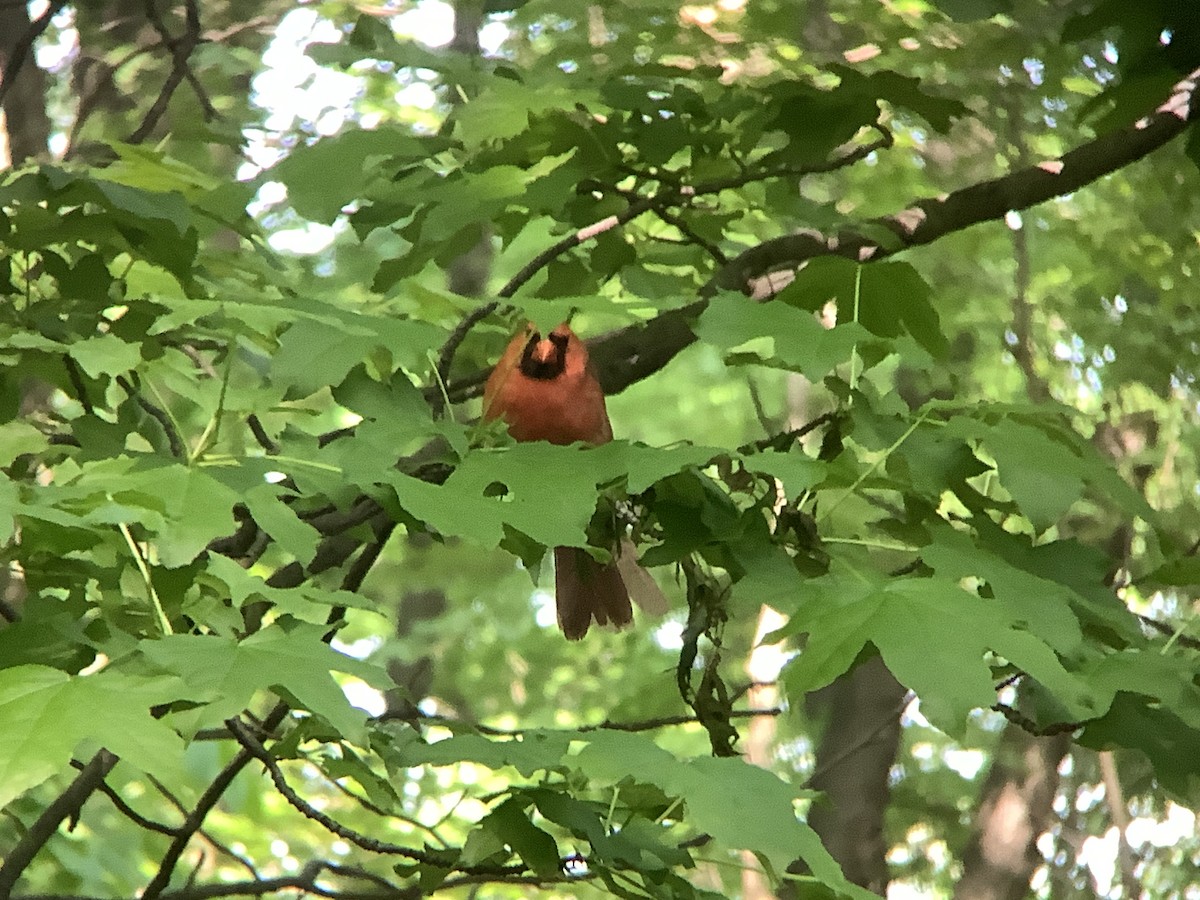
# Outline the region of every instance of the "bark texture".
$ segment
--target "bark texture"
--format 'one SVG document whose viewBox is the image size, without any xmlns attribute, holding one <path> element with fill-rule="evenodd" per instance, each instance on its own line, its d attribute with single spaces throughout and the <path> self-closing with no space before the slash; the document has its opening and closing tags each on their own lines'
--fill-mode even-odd
<svg viewBox="0 0 1200 900">
<path fill-rule="evenodd" d="M 850 881 L 881 895 L 885 894 L 889 880 L 886 858 L 888 843 L 884 831 L 884 817 L 890 797 L 889 774 L 899 745 L 901 713 L 906 692 L 881 660 L 877 655 L 808 697 L 807 706 L 810 717 L 827 722 L 817 751 L 816 771 L 809 785 L 826 796 L 811 809 L 808 820 Z"/>
<path fill-rule="evenodd" d="M 3 105 L 6 149 L 7 153 L 0 157 L 0 168 L 19 164 L 27 159 L 39 157 L 47 152 L 50 127 L 45 101 L 46 84 L 44 72 L 36 65 L 32 47 L 28 47 L 24 57 L 5 91 Z M 31 22 L 26 4 L 0 4 L 0 72 L 6 72 L 15 55 L 20 53 L 30 33 Z"/>
<path fill-rule="evenodd" d="M 964 874 L 955 888 L 954 900 L 1020 900 L 1028 895 L 1030 879 L 1041 859 L 1035 842 L 1053 817 L 1052 804 L 1059 785 L 1058 767 L 1070 746 L 1070 735 L 1035 737 L 1010 723 L 1004 730 L 982 794 L 983 800 L 977 812 L 971 839 L 962 856 Z"/>
</svg>

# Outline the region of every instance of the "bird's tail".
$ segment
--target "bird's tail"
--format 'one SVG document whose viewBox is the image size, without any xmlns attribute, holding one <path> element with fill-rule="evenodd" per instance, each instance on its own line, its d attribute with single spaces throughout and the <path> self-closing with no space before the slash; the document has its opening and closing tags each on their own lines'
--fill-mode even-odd
<svg viewBox="0 0 1200 900">
<path fill-rule="evenodd" d="M 576 548 L 558 547 L 554 550 L 556 581 L 557 613 L 559 626 L 568 640 L 579 640 L 585 635 L 593 621 L 600 625 L 611 624 L 620 629 L 632 623 L 632 608 L 630 599 L 616 562 L 599 563 L 583 550 Z"/>
</svg>

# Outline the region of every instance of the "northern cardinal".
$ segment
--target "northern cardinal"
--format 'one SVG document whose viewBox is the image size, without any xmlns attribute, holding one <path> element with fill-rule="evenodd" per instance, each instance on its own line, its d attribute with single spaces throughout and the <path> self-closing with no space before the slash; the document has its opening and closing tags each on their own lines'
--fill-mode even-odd
<svg viewBox="0 0 1200 900">
<path fill-rule="evenodd" d="M 513 338 L 485 384 L 483 407 L 485 419 L 504 419 L 512 437 L 518 441 L 546 441 L 563 446 L 578 441 L 594 445 L 613 440 L 602 388 L 590 367 L 587 347 L 564 322 L 543 336 L 531 323 Z M 636 564 L 636 553 L 631 542 L 624 539 L 617 561 L 601 564 L 580 548 L 556 547 L 554 551 L 558 624 L 566 637 L 574 641 L 584 637 L 592 621 L 622 628 L 633 621 L 628 583 L 642 606 L 662 607 L 667 603 L 648 573 Z"/>
</svg>

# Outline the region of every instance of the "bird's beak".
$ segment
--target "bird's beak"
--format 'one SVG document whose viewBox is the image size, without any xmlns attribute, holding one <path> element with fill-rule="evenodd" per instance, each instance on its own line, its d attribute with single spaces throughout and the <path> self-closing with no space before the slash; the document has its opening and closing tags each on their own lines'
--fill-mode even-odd
<svg viewBox="0 0 1200 900">
<path fill-rule="evenodd" d="M 555 360 L 557 355 L 557 348 L 551 340 L 547 339 L 542 339 L 535 344 L 530 354 L 530 358 L 535 362 L 541 364 L 548 364 Z"/>
</svg>

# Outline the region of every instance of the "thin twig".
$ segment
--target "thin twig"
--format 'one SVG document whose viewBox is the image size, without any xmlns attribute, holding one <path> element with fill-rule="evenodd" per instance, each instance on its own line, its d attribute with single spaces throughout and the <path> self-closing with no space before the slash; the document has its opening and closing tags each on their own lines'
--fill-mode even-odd
<svg viewBox="0 0 1200 900">
<path fill-rule="evenodd" d="M 868 144 L 859 146 L 840 155 L 812 165 L 774 169 L 760 169 L 721 179 L 717 179 L 692 186 L 683 185 L 673 186 L 656 194 L 632 201 L 621 211 L 564 237 L 535 256 L 500 289 L 498 296 L 506 299 L 511 297 L 542 269 L 565 252 L 590 240 L 611 229 L 622 226 L 648 212 L 664 209 L 691 202 L 695 197 L 714 194 L 744 186 L 754 182 L 786 177 L 797 178 L 812 174 L 828 173 L 854 164 L 877 150 L 892 145 L 892 134 L 882 126 L 874 125 L 882 137 Z"/>
<path fill-rule="evenodd" d="M 666 209 L 654 209 L 655 213 L 661 220 L 675 228 L 686 238 L 688 243 L 694 244 L 700 247 L 720 265 L 727 265 L 728 257 L 718 246 L 697 233 L 683 218 Z"/>
<path fill-rule="evenodd" d="M 1094 719 L 1075 722 L 1057 722 L 1042 726 L 1008 704 L 996 703 L 990 708 L 1001 714 L 1011 723 L 1031 735 L 1037 737 L 1043 737 L 1071 733 L 1085 726 Z"/>
<path fill-rule="evenodd" d="M 147 830 L 166 835 L 173 836 L 177 833 L 177 828 L 150 819 L 133 809 L 106 781 L 102 780 L 98 786 L 98 790 L 106 796 L 120 812 L 140 827 Z M 70 764 L 82 773 L 86 768 L 86 764 L 73 759 Z"/>
<path fill-rule="evenodd" d="M 116 382 L 144 411 L 158 422 L 165 432 L 172 455 L 181 459 L 186 458 L 186 450 L 183 442 L 170 417 L 165 411 L 144 398 L 131 382 L 122 375 L 117 375 Z"/>
<path fill-rule="evenodd" d="M 257 415 L 252 412 L 247 418 L 247 423 L 254 438 L 267 453 L 273 455 L 278 453 L 278 445 L 270 438 Z"/>
<path fill-rule="evenodd" d="M 681 714 L 627 722 L 617 722 L 606 720 L 600 723 L 583 725 L 573 728 L 561 729 L 567 733 L 587 733 L 603 730 L 639 732 L 672 726 L 701 723 L 696 715 Z M 481 734 L 497 737 L 520 737 L 535 729 L 505 729 L 443 716 L 419 714 L 420 720 L 432 723 L 469 728 Z M 784 714 L 787 710 L 777 707 L 760 709 L 735 710 L 728 713 L 731 719 L 742 719 L 762 716 L 773 717 Z M 411 719 L 411 710 L 401 714 L 386 713 L 376 721 L 382 721 L 394 718 Z"/>
<path fill-rule="evenodd" d="M 1179 628 L 1144 615 L 1138 614 L 1138 619 L 1148 627 L 1160 633 L 1174 638 L 1174 642 L 1190 649 L 1200 649 L 1200 639 L 1182 634 Z"/>
<path fill-rule="evenodd" d="M 258 880 L 262 877 L 251 861 L 235 851 L 204 828 L 200 828 L 197 832 L 200 836 L 220 853 L 224 854 L 245 868 L 252 878 Z M 183 803 L 169 788 L 153 775 L 148 774 L 148 779 L 164 798 L 182 815 L 186 817 L 188 813 L 188 809 Z M 223 731 L 222 739 L 227 740 L 231 737 L 227 731 Z M 193 740 L 203 739 L 196 735 Z"/>
<path fill-rule="evenodd" d="M 500 308 L 500 301 L 492 301 L 474 309 L 463 317 L 443 345 L 437 358 L 436 369 L 436 377 L 441 385 L 448 383 L 450 371 L 455 354 L 471 329 L 479 322 Z M 438 417 L 444 412 L 445 402 L 442 392 L 438 391 L 433 394 L 430 404 L 434 418 Z"/>
<path fill-rule="evenodd" d="M 186 0 L 185 33 L 179 38 L 172 37 L 166 28 L 155 6 L 155 0 L 145 0 L 146 16 L 172 53 L 172 67 L 157 97 L 140 124 L 126 141 L 131 144 L 139 144 L 146 140 L 166 112 L 173 94 L 183 80 L 187 79 L 199 98 L 207 120 L 217 113 L 189 67 L 189 57 L 201 39 L 199 12 L 196 0 Z"/>
<path fill-rule="evenodd" d="M 445 866 L 445 859 L 414 848 L 394 844 L 364 835 L 340 823 L 314 807 L 298 795 L 287 782 L 276 761 L 269 752 L 250 732 L 238 717 L 226 720 L 226 725 L 242 748 L 262 764 L 279 794 L 301 814 L 320 825 L 332 834 L 364 850 L 385 855 L 401 856 L 424 864 Z M 527 870 L 524 866 L 475 866 L 467 865 L 456 868 L 465 873 L 495 875 L 520 874 Z"/>
<path fill-rule="evenodd" d="M 69 379 L 76 393 L 76 397 L 86 414 L 93 415 L 94 410 L 89 397 L 80 371 L 77 362 L 70 355 L 63 355 L 63 361 Z"/>
</svg>

